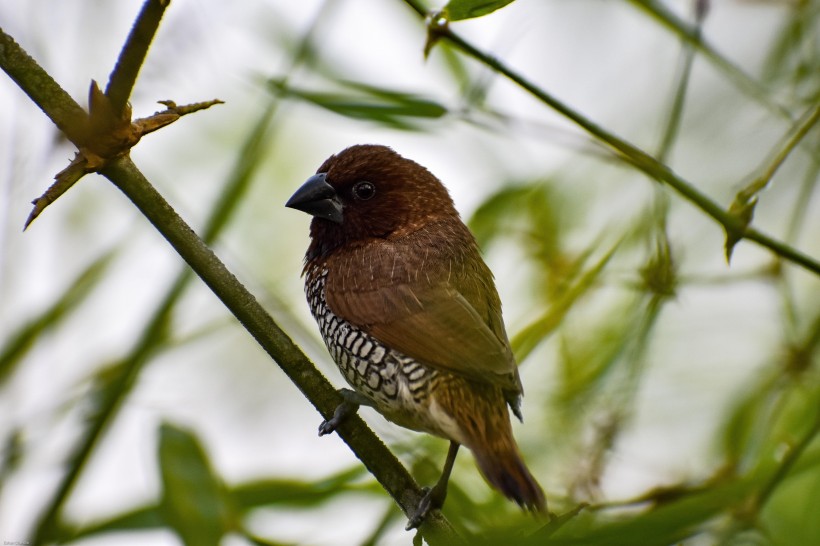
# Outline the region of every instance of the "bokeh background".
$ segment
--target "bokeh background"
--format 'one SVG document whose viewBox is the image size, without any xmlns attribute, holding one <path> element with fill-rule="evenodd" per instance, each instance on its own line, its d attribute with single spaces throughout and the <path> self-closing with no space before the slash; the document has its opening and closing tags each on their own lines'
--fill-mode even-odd
<svg viewBox="0 0 820 546">
<path fill-rule="evenodd" d="M 497 280 L 525 387 L 525 423 L 515 425 L 522 452 L 558 514 L 592 503 L 553 536 L 554 544 L 820 544 L 820 473 L 818 351 L 820 340 L 820 281 L 816 276 L 749 242 L 740 242 L 727 265 L 722 227 L 683 199 L 619 159 L 603 145 L 502 77 L 442 42 L 424 60 L 425 23 L 401 0 L 254 1 L 174 0 L 163 20 L 131 100 L 135 117 L 148 116 L 167 98 L 181 104 L 218 98 L 226 104 L 184 118 L 138 143 L 131 156 L 147 177 L 195 229 L 202 230 L 219 202 L 229 196 L 230 218 L 211 246 L 335 385 L 343 386 L 306 309 L 300 276 L 309 218 L 282 205 L 327 156 L 355 143 L 383 143 L 426 166 L 443 180 L 478 238 Z M 401 513 L 336 436 L 318 438 L 319 415 L 201 282 L 189 277 L 163 316 L 158 312 L 186 268 L 176 254 L 118 190 L 101 176 L 89 175 L 22 232 L 31 204 L 75 151 L 4 73 L 0 88 L 0 539 L 81 544 L 410 544 Z M 588 118 L 663 160 L 723 207 L 768 164 L 800 116 L 820 101 L 820 4 L 816 1 L 711 1 L 701 32 L 711 50 L 693 50 L 680 35 L 696 26 L 692 1 L 519 0 L 488 16 L 451 25 L 471 43 L 493 54 Z M 82 105 L 91 79 L 105 83 L 142 2 L 32 0 L 0 3 L 0 24 Z M 793 151 L 759 198 L 754 226 L 811 256 L 820 257 L 820 135 L 815 127 Z M 541 526 L 487 488 L 466 452 L 459 458 L 444 513 L 463 534 L 513 540 Z M 444 459 L 447 442 L 398 429 L 367 408 L 360 413 L 422 483 L 433 483 Z M 167 510 L 174 494 L 190 500 L 189 513 Z"/>
</svg>

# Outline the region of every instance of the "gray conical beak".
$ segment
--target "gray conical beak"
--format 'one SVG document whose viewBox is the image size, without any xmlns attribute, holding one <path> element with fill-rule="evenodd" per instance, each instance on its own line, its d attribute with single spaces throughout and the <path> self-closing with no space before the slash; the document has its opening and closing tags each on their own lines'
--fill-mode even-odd
<svg viewBox="0 0 820 546">
<path fill-rule="evenodd" d="M 285 206 L 305 212 L 315 217 L 322 218 L 338 223 L 343 223 L 343 206 L 334 188 L 325 181 L 326 173 L 320 173 L 311 177 L 290 197 Z"/>
</svg>

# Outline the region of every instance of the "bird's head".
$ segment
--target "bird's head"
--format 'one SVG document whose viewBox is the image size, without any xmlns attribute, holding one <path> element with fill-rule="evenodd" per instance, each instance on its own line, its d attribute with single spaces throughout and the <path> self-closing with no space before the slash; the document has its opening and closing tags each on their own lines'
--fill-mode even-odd
<svg viewBox="0 0 820 546">
<path fill-rule="evenodd" d="M 452 200 L 443 184 L 424 167 L 400 155 L 386 146 L 374 145 L 356 145 L 328 158 L 321 166 L 289 199 L 285 206 L 306 212 L 314 216 L 311 226 L 312 243 L 309 257 L 328 253 L 339 246 L 379 238 L 387 238 L 413 232 L 430 222 L 448 218 L 459 219 Z"/>
</svg>

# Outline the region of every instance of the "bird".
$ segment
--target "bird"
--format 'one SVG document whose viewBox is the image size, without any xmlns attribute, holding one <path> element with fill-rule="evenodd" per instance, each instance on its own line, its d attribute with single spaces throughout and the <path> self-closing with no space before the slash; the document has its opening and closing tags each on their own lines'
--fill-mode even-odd
<svg viewBox="0 0 820 546">
<path fill-rule="evenodd" d="M 361 405 L 373 407 L 388 420 L 405 428 L 438 436 L 451 442 L 440 479 L 425 493 L 407 525 L 408 530 L 419 526 L 431 511 L 443 507 L 450 475 L 460 445 L 471 450 L 481 474 L 491 486 L 527 511 L 546 512 L 544 492 L 524 462 L 512 432 L 510 411 L 522 420 L 520 407 L 523 387 L 502 318 L 501 303 L 491 271 L 482 258 L 476 240 L 462 220 L 445 185 L 426 168 L 382 144 L 353 145 L 328 158 L 287 201 L 286 206 L 311 215 L 310 240 L 303 270 L 307 302 L 329 352 L 351 389 L 339 389 L 343 400 L 331 418 L 320 424 L 319 435 L 330 434 Z"/>
</svg>

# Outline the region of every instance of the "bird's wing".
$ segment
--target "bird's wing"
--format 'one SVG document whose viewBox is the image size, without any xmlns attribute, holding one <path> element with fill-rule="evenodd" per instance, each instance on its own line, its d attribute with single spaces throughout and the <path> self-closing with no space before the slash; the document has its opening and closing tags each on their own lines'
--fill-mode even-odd
<svg viewBox="0 0 820 546">
<path fill-rule="evenodd" d="M 386 275 L 371 271 L 343 268 L 339 276 L 329 275 L 327 281 L 326 300 L 331 310 L 338 316 L 356 325 L 389 347 L 430 366 L 499 385 L 505 390 L 520 393 L 521 389 L 515 362 L 509 347 L 500 317 L 500 309 L 494 287 L 490 286 L 491 293 L 483 295 L 468 283 L 458 282 L 459 276 L 450 274 L 437 275 L 435 271 L 425 271 L 422 283 L 400 274 Z"/>
</svg>

